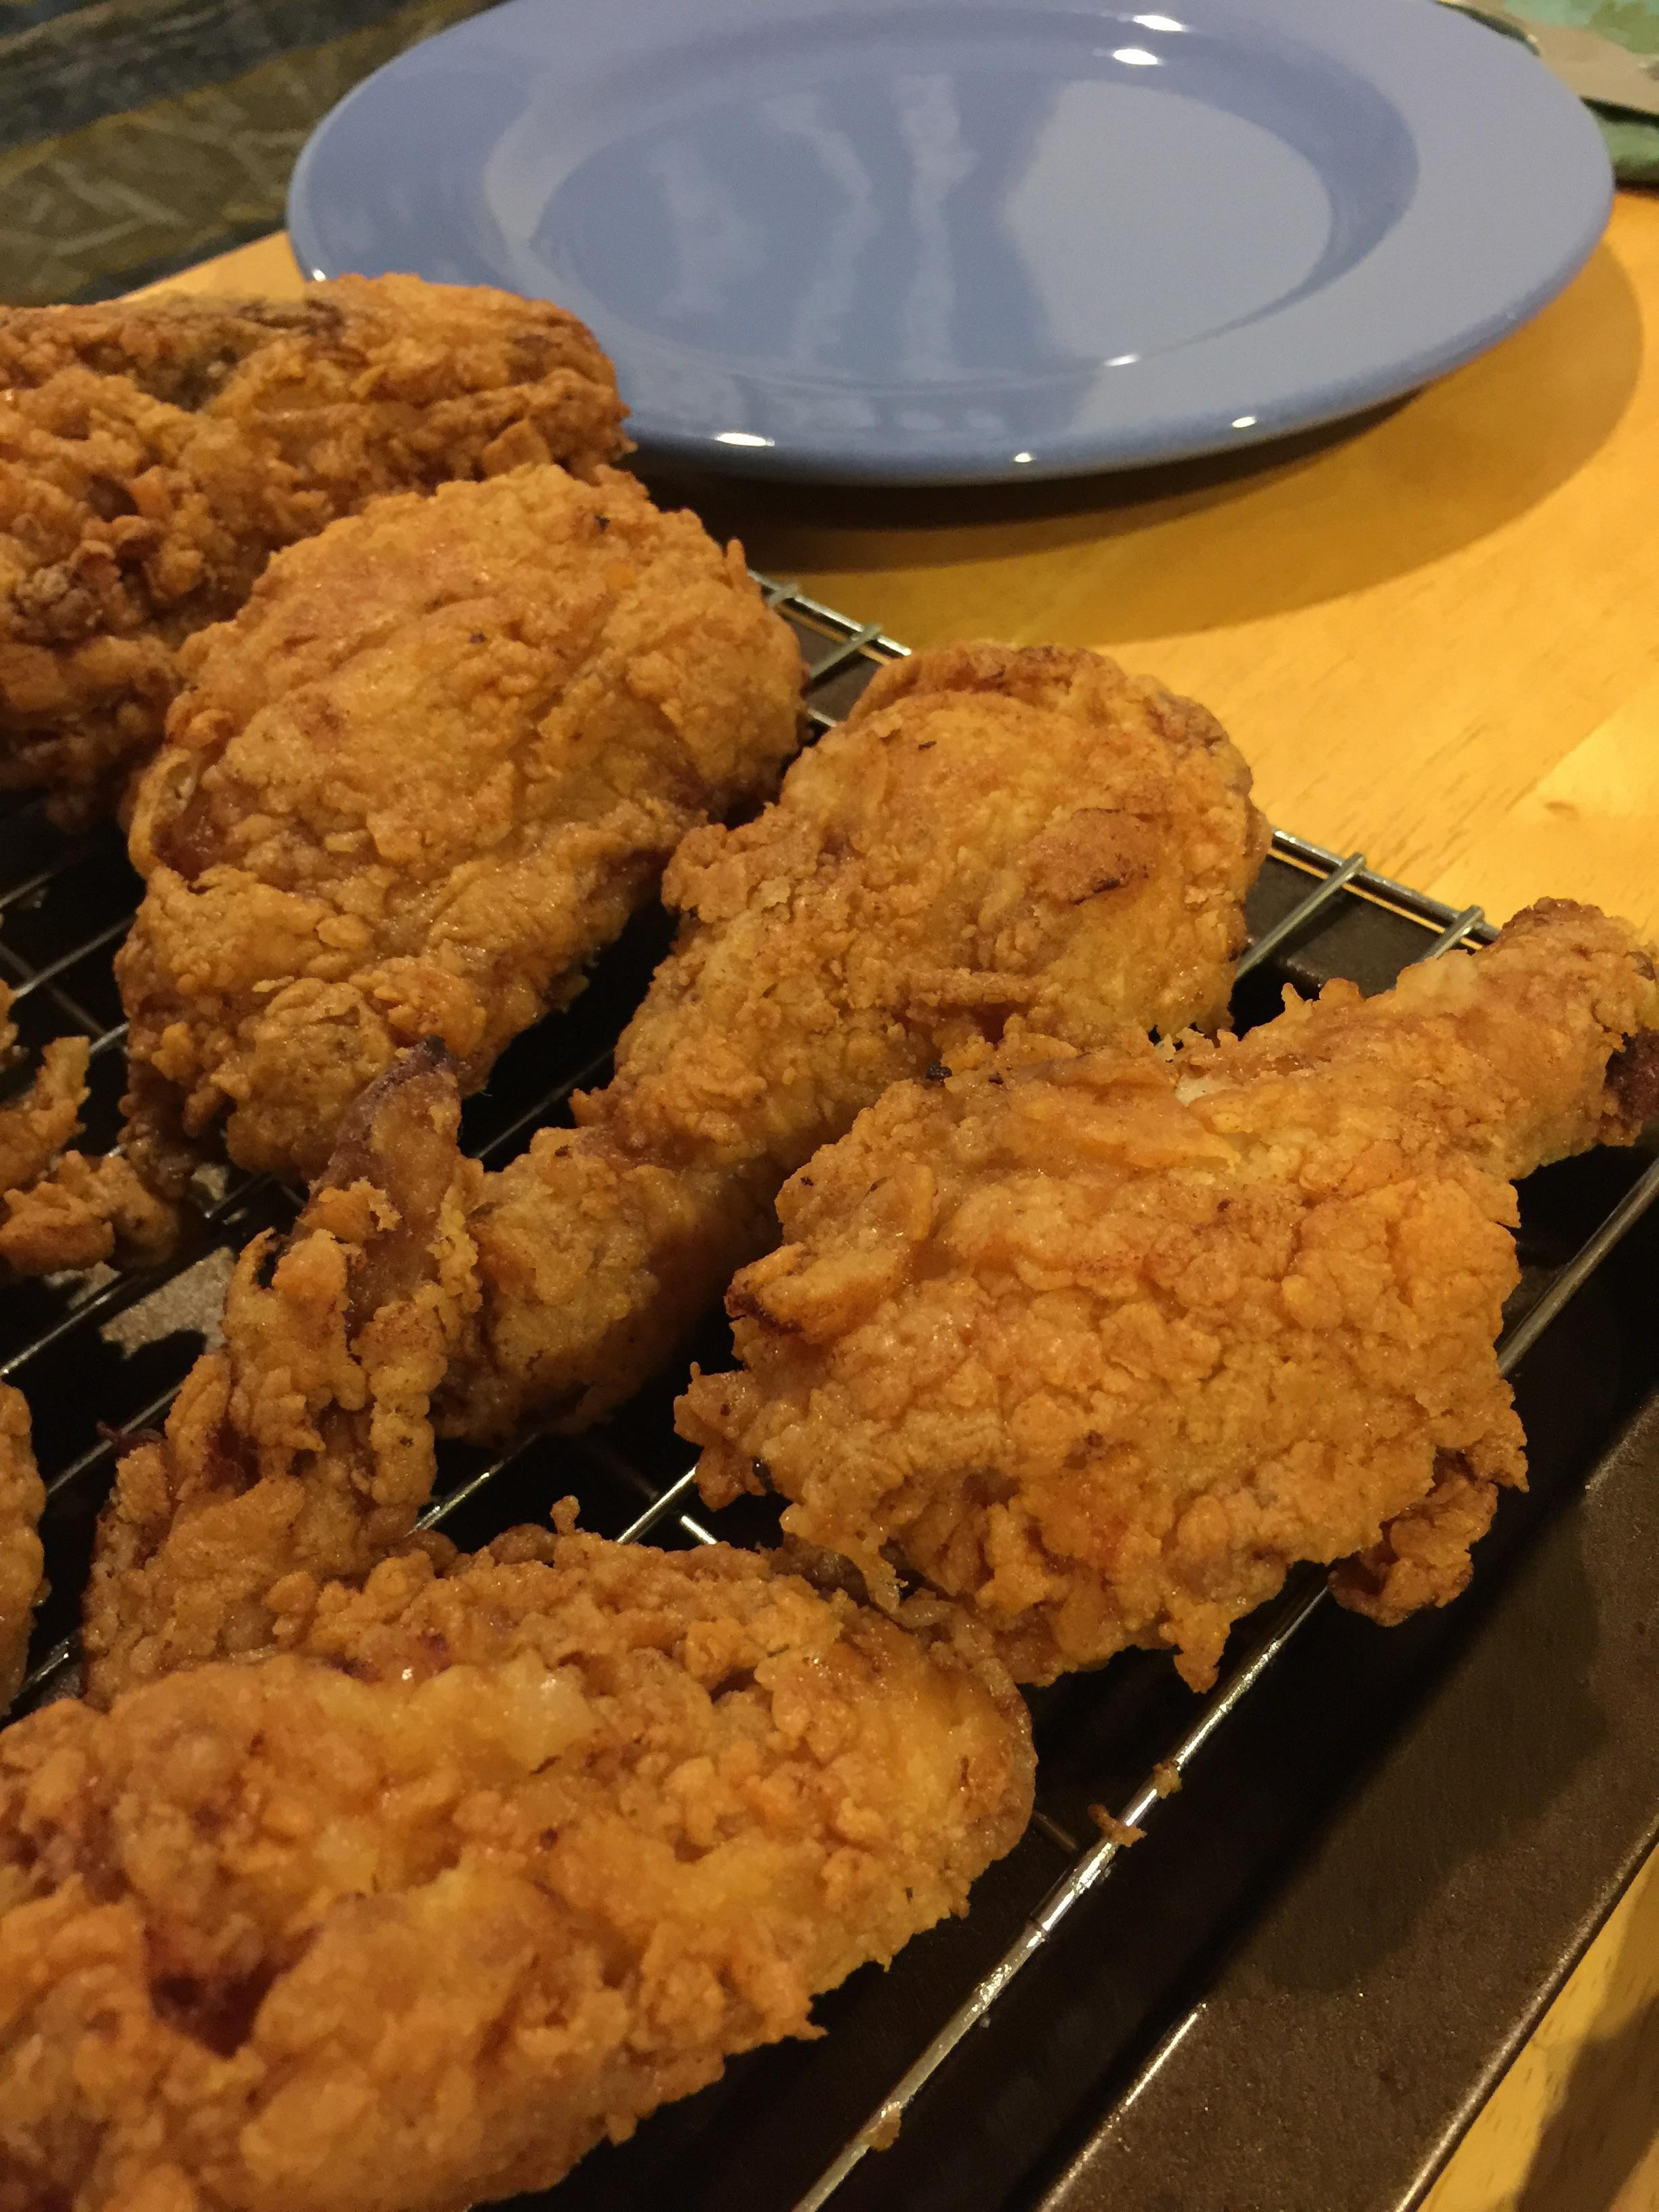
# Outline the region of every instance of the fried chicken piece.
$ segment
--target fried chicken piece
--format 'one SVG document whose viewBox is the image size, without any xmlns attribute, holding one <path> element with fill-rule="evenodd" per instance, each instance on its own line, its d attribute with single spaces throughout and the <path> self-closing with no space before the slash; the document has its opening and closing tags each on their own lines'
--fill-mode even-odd
<svg viewBox="0 0 1659 2212">
<path fill-rule="evenodd" d="M 107 1715 L 61 1702 L 0 1736 L 0 2212 L 444 2212 L 554 2182 L 593 2145 L 717 2078 L 728 2056 L 786 2036 L 811 2035 L 810 1998 L 963 1905 L 971 1880 L 1017 1840 L 1031 1807 L 1032 1757 L 1025 1712 L 1000 1669 L 811 1587 L 765 1559 L 717 1547 L 685 1556 L 524 1531 L 440 1579 L 420 1555 L 383 1565 L 361 1595 L 325 1590 L 303 1626 L 303 1656 L 208 1668 L 131 1692 Z"/>
<path fill-rule="evenodd" d="M 881 1603 L 898 1601 L 900 1566 L 972 1609 L 1018 1678 L 1041 1682 L 1133 1645 L 1171 1647 L 1194 1687 L 1211 1682 L 1231 1624 L 1276 1591 L 1294 1562 L 1338 1563 L 1336 1594 L 1384 1621 L 1457 1594 L 1501 1485 L 1523 1482 L 1522 1434 L 1493 1355 L 1504 1297 L 1516 1283 L 1514 1176 L 1597 1143 L 1628 1142 L 1659 1103 L 1659 990 L 1652 962 L 1626 927 L 1587 908 L 1551 902 L 1516 917 L 1492 949 L 1416 968 L 1370 1001 L 1344 981 L 1237 1041 L 1111 1051 L 896 1089 L 786 1188 L 779 1206 L 788 1243 L 736 1279 L 728 1299 L 744 1373 L 698 1376 L 678 1410 L 681 1433 L 702 1447 L 702 1489 L 714 1504 L 768 1480 L 789 1500 L 785 1529 L 854 1560 Z"/>
<path fill-rule="evenodd" d="M 179 656 L 192 682 L 169 719 L 167 744 L 141 781 L 131 835 L 146 895 L 116 966 L 131 1022 L 128 1152 L 148 1180 L 169 1195 L 181 1188 L 199 1142 L 223 1115 L 226 1148 L 244 1166 L 316 1174 L 349 1101 L 406 1045 L 428 1034 L 442 1037 L 471 1091 L 514 1036 L 580 990 L 585 966 L 653 891 L 664 864 L 687 829 L 769 790 L 799 737 L 800 653 L 786 624 L 765 606 L 735 547 L 719 549 L 690 513 L 661 514 L 633 478 L 605 470 L 590 485 L 544 466 L 383 502 L 276 557 L 235 622 L 191 641 Z"/>
<path fill-rule="evenodd" d="M 696 831 L 679 848 L 664 887 L 685 915 L 677 945 L 622 1040 L 610 1088 L 574 1101 L 578 1130 L 548 1129 L 489 1186 L 475 1225 L 484 1293 L 477 1325 L 446 1391 L 442 1419 L 465 1435 L 495 1438 L 532 1415 L 580 1425 L 620 1401 L 662 1361 L 738 1266 L 773 1241 L 775 1195 L 782 1180 L 896 1080 L 1003 1037 L 1100 1044 L 1126 1024 L 1170 1030 L 1222 1019 L 1245 928 L 1242 904 L 1268 842 L 1243 762 L 1207 714 L 1087 651 L 953 646 L 879 672 L 849 718 L 793 766 L 778 803 L 745 827 Z"/>
<path fill-rule="evenodd" d="M 27 1093 L 0 1109 L 0 1271 L 31 1276 L 67 1267 L 83 1268 L 117 1255 L 127 1265 L 143 1265 L 160 1256 L 173 1244 L 178 1229 L 174 1210 L 148 1191 L 120 1153 L 94 1161 L 65 1146 L 80 1130 L 90 1047 L 85 1037 L 55 1038 L 46 1046 Z M 10 1018 L 15 994 L 0 981 L 0 1065 L 15 1056 L 17 1030 Z"/>
<path fill-rule="evenodd" d="M 431 1492 L 434 1458 L 427 1406 L 476 1291 L 473 1249 L 465 1224 L 481 1170 L 456 1151 L 459 1105 L 453 1073 L 437 1043 L 411 1051 L 362 1097 L 342 1126 L 335 1155 L 284 1247 L 267 1233 L 242 1253 L 226 1301 L 222 1347 L 205 1352 L 185 1379 L 161 1437 L 142 1440 L 123 1457 L 100 1528 L 83 1629 L 89 1695 L 100 1703 L 158 1674 L 265 1648 L 271 1635 L 270 1592 L 295 1572 L 326 1578 L 360 1576 L 408 1537 Z"/>
<path fill-rule="evenodd" d="M 0 1383 L 0 1714 L 12 1703 L 23 1680 L 33 1607 L 44 1592 L 42 1579 L 43 1550 L 36 1528 L 46 1497 L 32 1449 L 29 1409 L 19 1390 Z"/>
<path fill-rule="evenodd" d="M 8 1217 L 0 1225 L 0 1261 L 15 1275 L 39 1275 L 66 1269 L 83 1270 L 107 1261 L 123 1267 L 139 1268 L 160 1263 L 174 1250 L 179 1229 L 179 1208 L 149 1188 L 120 1152 L 91 1158 L 73 1149 L 63 1154 L 38 1183 L 3 1194 Z"/>
<path fill-rule="evenodd" d="M 77 1254 L 83 1241 L 73 1234 L 62 1241 L 48 1232 L 44 1237 L 36 1193 L 42 1185 L 50 1192 L 53 1171 L 81 1127 L 80 1112 L 86 1097 L 89 1042 L 82 1036 L 55 1038 L 46 1046 L 25 1093 L 0 1109 L 0 1196 L 7 1217 L 0 1224 L 0 1261 L 13 1273 L 39 1273 L 59 1264 L 82 1264 L 76 1259 L 63 1263 L 52 1255 L 60 1241 L 66 1250 Z M 18 1030 L 12 1018 L 14 988 L 0 981 L 0 1065 L 11 1066 L 18 1058 Z M 105 1256 L 94 1249 L 91 1259 Z"/>
<path fill-rule="evenodd" d="M 90 1046 L 86 1037 L 58 1037 L 46 1046 L 27 1094 L 0 1109 L 0 1192 L 23 1190 L 47 1174 L 80 1127 L 80 1110 L 87 1095 L 86 1075 Z M 18 1029 L 12 1017 L 16 995 L 13 988 L 0 981 L 0 1065 L 9 1066 L 18 1056 Z"/>
<path fill-rule="evenodd" d="M 87 307 L 0 310 L 0 787 L 49 787 L 58 819 L 83 820 L 114 799 L 131 768 L 154 749 L 179 681 L 176 649 L 190 633 L 235 611 L 272 553 L 384 494 L 495 473 L 529 461 L 556 461 L 585 475 L 629 450 L 611 368 L 585 326 L 555 307 L 490 289 L 432 285 L 411 276 L 346 277 L 311 286 L 299 302 L 171 298 Z"/>
</svg>

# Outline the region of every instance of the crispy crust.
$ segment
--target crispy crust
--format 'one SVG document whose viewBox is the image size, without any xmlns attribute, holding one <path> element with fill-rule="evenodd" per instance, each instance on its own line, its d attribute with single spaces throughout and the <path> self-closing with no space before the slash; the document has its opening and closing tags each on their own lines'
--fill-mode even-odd
<svg viewBox="0 0 1659 2212">
<path fill-rule="evenodd" d="M 29 1411 L 21 1394 L 9 1385 L 0 1385 L 0 1714 L 11 1704 L 22 1681 L 34 1606 L 44 1593 L 42 1577 L 43 1553 L 36 1528 L 46 1497 L 32 1449 Z"/>
<path fill-rule="evenodd" d="M 161 1257 L 174 1242 L 178 1224 L 175 1209 L 147 1189 L 121 1153 L 91 1161 L 68 1146 L 80 1130 L 90 1048 L 86 1038 L 71 1036 L 49 1042 L 26 1093 L 0 1111 L 0 1272 L 34 1276 L 65 1268 L 85 1268 L 114 1257 L 127 1265 L 144 1265 Z M 10 1018 L 14 994 L 0 982 L 0 1063 L 15 1054 L 17 1030 Z"/>
<path fill-rule="evenodd" d="M 478 1322 L 446 1395 L 444 1419 L 464 1435 L 494 1438 L 530 1417 L 585 1424 L 628 1394 L 664 1358 L 737 1267 L 772 1239 L 771 1202 L 782 1179 L 895 1081 L 1018 1039 L 1100 1045 L 1125 1025 L 1171 1030 L 1224 1018 L 1249 889 L 1267 842 L 1244 763 L 1207 714 L 1090 652 L 979 644 L 918 655 L 879 672 L 853 714 L 792 767 L 777 804 L 740 829 L 695 831 L 675 854 L 664 890 L 684 916 L 678 943 L 621 1042 L 611 1087 L 575 1101 L 578 1130 L 549 1129 L 490 1184 L 476 1224 L 484 1291 Z"/>
<path fill-rule="evenodd" d="M 698 1377 L 678 1409 L 711 1503 L 769 1481 L 791 1500 L 786 1528 L 854 1559 L 879 1601 L 898 1603 L 901 1565 L 973 1611 L 1020 1678 L 1042 1681 L 1134 1644 L 1170 1646 L 1195 1686 L 1212 1680 L 1231 1624 L 1274 1591 L 1294 1561 L 1342 1562 L 1336 1594 L 1385 1620 L 1456 1594 L 1499 1486 L 1523 1480 L 1522 1437 L 1492 1349 L 1516 1273 L 1512 1179 L 1551 1158 L 1635 1134 L 1619 1068 L 1633 1040 L 1659 1030 L 1659 985 L 1632 933 L 1589 909 L 1553 904 L 1517 917 L 1491 951 L 1407 971 L 1395 990 L 1367 1001 L 1346 983 L 1249 1033 L 1161 1055 L 1147 1046 L 896 1088 L 786 1188 L 779 1206 L 788 1243 L 735 1280 L 728 1301 L 744 1372 Z"/>
<path fill-rule="evenodd" d="M 546 302 L 393 276 L 317 284 L 296 304 L 199 299 L 0 312 L 0 787 L 47 787 L 60 820 L 82 819 L 112 803 L 131 769 L 154 749 L 179 681 L 177 647 L 192 631 L 234 613 L 272 553 L 386 493 L 490 474 L 531 461 L 555 461 L 586 475 L 628 450 L 611 366 L 581 324 Z"/>
<path fill-rule="evenodd" d="M 553 2182 L 597 2141 L 625 2137 L 647 2112 L 714 2081 L 728 2056 L 782 2036 L 811 2034 L 810 1997 L 964 1904 L 970 1881 L 1018 1839 L 1032 1802 L 1029 1725 L 1004 1676 L 748 1555 L 718 1547 L 686 1557 L 526 1532 L 437 1579 L 424 1556 L 389 1562 L 356 1597 L 337 1590 L 295 1604 L 288 1624 L 299 1653 L 248 1667 L 212 1666 L 135 1691 L 107 1714 L 60 1703 L 0 1736 L 0 2212 L 442 2212 Z"/>
<path fill-rule="evenodd" d="M 436 1045 L 410 1053 L 361 1100 L 342 1129 L 334 1159 L 283 1249 L 261 1237 L 242 1254 L 226 1303 L 223 1347 L 204 1354 L 184 1382 L 162 1438 L 143 1441 L 125 1455 L 100 1522 L 82 1630 L 89 1695 L 100 1703 L 155 1675 L 269 1646 L 273 1591 L 295 1572 L 326 1578 L 361 1576 L 408 1537 L 430 1493 L 434 1465 L 426 1407 L 476 1292 L 473 1247 L 464 1225 L 480 1171 L 455 1149 L 459 1109 L 453 1074 Z"/>
<path fill-rule="evenodd" d="M 470 1092 L 514 1036 L 580 990 L 586 964 L 647 898 L 685 830 L 769 791 L 799 736 L 800 654 L 731 549 L 718 548 L 689 513 L 661 514 L 632 478 L 602 470 L 592 484 L 537 466 L 380 503 L 276 557 L 235 622 L 191 641 L 183 657 L 192 683 L 173 712 L 167 744 L 141 782 L 130 840 L 146 895 L 117 966 L 131 1026 L 128 1152 L 158 1188 L 179 1188 L 199 1146 L 218 1133 L 242 1165 L 310 1176 L 319 1171 L 345 1107 L 403 1047 L 429 1033 L 442 1036 Z"/>
</svg>

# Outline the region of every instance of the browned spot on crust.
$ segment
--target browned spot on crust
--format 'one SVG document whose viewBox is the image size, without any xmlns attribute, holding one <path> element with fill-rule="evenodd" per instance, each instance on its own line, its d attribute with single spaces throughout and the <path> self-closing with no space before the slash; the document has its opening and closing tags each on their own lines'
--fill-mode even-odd
<svg viewBox="0 0 1659 2212">
<path fill-rule="evenodd" d="M 1620 1123 L 1634 1133 L 1659 1115 L 1659 1032 L 1644 1031 L 1631 1038 L 1622 1050 L 1609 1060 L 1607 1086 Z"/>
</svg>

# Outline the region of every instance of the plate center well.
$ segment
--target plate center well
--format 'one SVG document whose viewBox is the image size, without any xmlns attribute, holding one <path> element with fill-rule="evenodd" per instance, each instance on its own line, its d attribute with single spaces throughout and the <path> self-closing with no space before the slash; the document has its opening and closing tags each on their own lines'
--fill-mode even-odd
<svg viewBox="0 0 1659 2212">
<path fill-rule="evenodd" d="M 597 306 L 658 342 L 712 359 L 848 383 L 929 386 L 1097 372 L 1103 362 L 1186 344 L 1255 317 L 1352 265 L 1408 205 L 1415 171 L 1408 134 L 1389 103 L 1358 78 L 1305 47 L 1165 27 L 1176 19 L 967 9 L 752 27 L 738 40 L 694 46 L 613 80 L 570 165 L 547 158 L 558 142 L 556 95 L 532 100 L 491 164 L 490 198 L 505 229 Z"/>
</svg>

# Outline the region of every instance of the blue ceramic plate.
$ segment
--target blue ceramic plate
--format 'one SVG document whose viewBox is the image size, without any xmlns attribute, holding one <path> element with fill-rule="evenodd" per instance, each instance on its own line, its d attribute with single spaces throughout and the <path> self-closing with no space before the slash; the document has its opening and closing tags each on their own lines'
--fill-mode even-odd
<svg viewBox="0 0 1659 2212">
<path fill-rule="evenodd" d="M 1610 207 L 1609 164 L 1589 113 L 1524 48 L 1425 0 L 1167 0 L 1174 14 L 1062 0 L 514 0 L 409 52 L 359 88 L 320 125 L 295 171 L 289 216 L 301 264 L 317 275 L 401 270 L 552 297 L 585 318 L 613 357 L 644 450 L 764 474 L 902 483 L 1066 475 L 1258 442 L 1401 394 L 1490 346 L 1556 293 L 1593 249 Z"/>
</svg>

